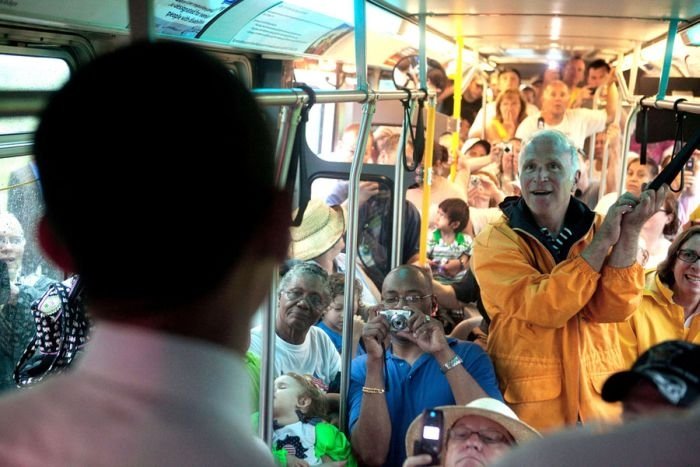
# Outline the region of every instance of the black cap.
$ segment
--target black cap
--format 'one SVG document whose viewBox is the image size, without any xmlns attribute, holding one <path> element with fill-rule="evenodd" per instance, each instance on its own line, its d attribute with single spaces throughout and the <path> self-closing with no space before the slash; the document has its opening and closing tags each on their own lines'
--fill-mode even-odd
<svg viewBox="0 0 700 467">
<path fill-rule="evenodd" d="M 686 407 L 692 405 L 700 395 L 700 346 L 684 341 L 674 340 L 655 345 L 642 354 L 636 361 L 631 370 L 617 373 L 608 378 L 603 387 L 602 394 L 603 399 L 609 402 L 617 402 L 625 399 L 630 389 L 642 379 L 649 381 L 657 388 L 659 392 L 670 404 L 680 407 Z"/>
</svg>

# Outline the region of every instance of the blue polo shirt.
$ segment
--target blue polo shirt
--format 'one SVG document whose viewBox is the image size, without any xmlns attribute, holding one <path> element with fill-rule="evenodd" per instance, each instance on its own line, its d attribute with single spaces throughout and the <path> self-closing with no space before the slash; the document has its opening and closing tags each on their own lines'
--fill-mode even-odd
<svg viewBox="0 0 700 467">
<path fill-rule="evenodd" d="M 417 359 L 413 366 L 392 354 L 389 348 L 386 353 L 386 363 L 388 382 L 388 389 L 385 395 L 392 426 L 389 452 L 385 466 L 401 466 L 406 457 L 405 446 L 405 436 L 411 421 L 425 409 L 443 405 L 455 405 L 455 400 L 446 377 L 441 371 L 437 361 L 429 354 L 425 353 Z M 490 397 L 503 401 L 492 364 L 486 353 L 476 344 L 448 338 L 448 342 L 453 351 L 462 358 L 464 368 Z M 351 432 L 359 417 L 363 394 L 362 390 L 366 377 L 366 355 L 362 355 L 352 361 L 348 399 L 349 413 L 349 426 Z"/>
</svg>

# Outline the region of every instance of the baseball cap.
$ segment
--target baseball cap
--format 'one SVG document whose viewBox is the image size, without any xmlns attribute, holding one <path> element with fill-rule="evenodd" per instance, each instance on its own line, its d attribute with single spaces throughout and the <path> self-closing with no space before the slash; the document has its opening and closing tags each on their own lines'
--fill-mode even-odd
<svg viewBox="0 0 700 467">
<path fill-rule="evenodd" d="M 461 155 L 466 155 L 470 149 L 477 144 L 481 144 L 486 150 L 486 154 L 490 153 L 491 146 L 489 142 L 483 139 L 475 138 L 471 138 L 466 140 L 464 144 L 462 145 L 461 150 Z"/>
<path fill-rule="evenodd" d="M 700 346 L 685 341 L 673 340 L 655 345 L 642 354 L 636 361 L 630 370 L 617 373 L 608 378 L 603 387 L 602 394 L 603 399 L 609 402 L 616 402 L 624 400 L 632 387 L 643 379 L 652 383 L 663 397 L 671 404 L 678 407 L 686 407 L 692 405 L 700 395 Z"/>
</svg>

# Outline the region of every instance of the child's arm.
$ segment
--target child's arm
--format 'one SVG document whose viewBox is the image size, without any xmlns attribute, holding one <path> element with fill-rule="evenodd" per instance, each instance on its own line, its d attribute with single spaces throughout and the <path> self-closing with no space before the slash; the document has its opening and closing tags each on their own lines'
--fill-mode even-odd
<svg viewBox="0 0 700 467">
<path fill-rule="evenodd" d="M 346 461 L 346 467 L 356 467 L 357 463 L 352 454 L 351 446 L 346 436 L 333 425 L 326 423 L 320 423 L 316 425 L 316 439 L 315 450 L 316 456 L 325 462 L 332 461 Z"/>
</svg>

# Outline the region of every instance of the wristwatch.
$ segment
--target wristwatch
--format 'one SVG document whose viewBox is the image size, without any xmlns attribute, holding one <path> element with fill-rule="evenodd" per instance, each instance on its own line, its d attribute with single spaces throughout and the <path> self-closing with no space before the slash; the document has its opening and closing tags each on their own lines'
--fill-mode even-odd
<svg viewBox="0 0 700 467">
<path fill-rule="evenodd" d="M 463 362 L 459 355 L 455 355 L 453 358 L 446 362 L 441 366 L 441 372 L 446 373 L 450 370 L 462 364 Z"/>
</svg>

